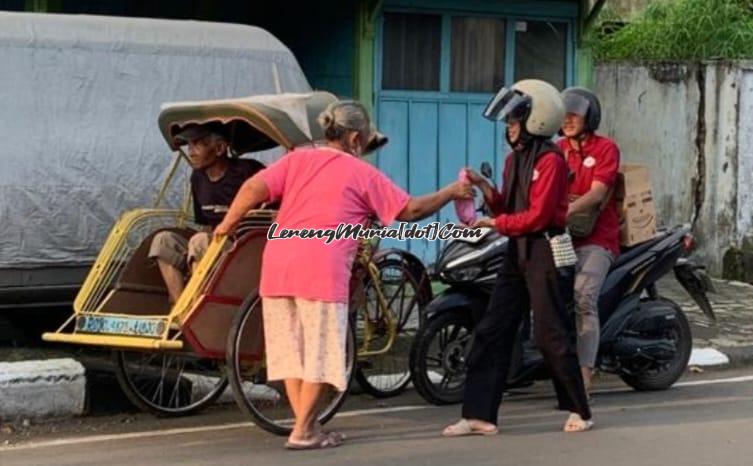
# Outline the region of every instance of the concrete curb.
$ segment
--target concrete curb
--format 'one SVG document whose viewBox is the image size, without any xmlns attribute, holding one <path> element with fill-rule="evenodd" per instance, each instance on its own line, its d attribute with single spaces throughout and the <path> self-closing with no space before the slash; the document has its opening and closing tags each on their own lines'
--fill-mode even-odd
<svg viewBox="0 0 753 466">
<path fill-rule="evenodd" d="M 98 384 L 96 373 L 87 373 L 83 365 L 74 359 L 65 358 L 5 363 L 0 363 L 0 421 L 10 422 L 22 419 L 61 418 L 86 414 L 88 382 Z M 753 365 L 753 346 L 717 348 L 694 348 L 688 367 L 727 367 L 732 368 Z M 216 403 L 234 403 L 229 387 Z M 353 384 L 352 392 L 362 392 L 358 388 L 357 384 Z"/>
<path fill-rule="evenodd" d="M 73 358 L 56 359 L 0 363 L 0 420 L 11 421 L 23 418 L 44 418 L 67 417 L 80 415 L 84 413 L 86 394 L 86 379 L 84 366 Z"/>
<path fill-rule="evenodd" d="M 728 367 L 735 368 L 753 365 L 753 346 L 741 346 L 737 347 L 720 348 L 720 351 L 724 353 L 729 359 Z"/>
</svg>

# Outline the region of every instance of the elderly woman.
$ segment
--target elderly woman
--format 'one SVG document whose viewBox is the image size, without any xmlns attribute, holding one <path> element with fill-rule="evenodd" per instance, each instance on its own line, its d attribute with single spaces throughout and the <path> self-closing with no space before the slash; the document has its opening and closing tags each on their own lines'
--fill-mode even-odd
<svg viewBox="0 0 753 466">
<path fill-rule="evenodd" d="M 283 380 L 296 420 L 285 447 L 292 449 L 326 448 L 339 445 L 344 438 L 341 434 L 323 432 L 317 422 L 320 401 L 331 387 L 340 391 L 347 389 L 345 351 L 348 322 L 349 283 L 352 264 L 358 247 L 357 240 L 345 239 L 326 244 L 321 240 L 294 238 L 270 241 L 264 250 L 260 291 L 262 300 L 268 380 Z M 366 109 L 359 103 L 351 101 L 334 102 L 318 118 L 325 131 L 326 146 L 296 149 L 246 182 L 233 202 L 223 222 L 215 230 L 217 234 L 229 234 L 249 209 L 265 201 L 281 201 L 277 222 L 280 228 L 297 229 L 335 229 L 340 224 L 365 224 L 369 216 L 374 215 L 386 226 L 396 220 L 411 221 L 426 218 L 454 199 L 469 199 L 473 194 L 471 184 L 456 182 L 434 193 L 412 198 L 376 168 L 360 158 L 374 132 Z"/>
</svg>

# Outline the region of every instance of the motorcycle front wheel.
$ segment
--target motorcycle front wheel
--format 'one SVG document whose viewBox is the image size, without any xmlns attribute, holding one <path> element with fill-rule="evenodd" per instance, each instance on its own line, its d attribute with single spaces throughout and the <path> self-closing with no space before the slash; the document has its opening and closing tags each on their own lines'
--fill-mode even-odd
<svg viewBox="0 0 753 466">
<path fill-rule="evenodd" d="M 459 308 L 440 312 L 428 319 L 425 326 L 420 327 L 412 345 L 410 356 L 411 377 L 418 393 L 428 402 L 437 405 L 455 404 L 463 400 L 466 375 L 465 355 L 472 336 L 473 323 L 470 309 Z"/>
</svg>

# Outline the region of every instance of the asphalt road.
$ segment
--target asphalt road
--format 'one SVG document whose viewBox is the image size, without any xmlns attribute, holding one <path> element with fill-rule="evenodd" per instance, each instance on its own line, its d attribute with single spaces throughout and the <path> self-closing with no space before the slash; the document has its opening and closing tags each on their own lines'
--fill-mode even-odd
<svg viewBox="0 0 753 466">
<path fill-rule="evenodd" d="M 566 415 L 556 412 L 548 383 L 542 383 L 507 398 L 502 408 L 501 435 L 487 438 L 444 439 L 439 434 L 442 427 L 459 416 L 459 406 L 435 407 L 426 405 L 412 392 L 386 403 L 363 396 L 352 396 L 331 426 L 348 434 L 349 440 L 340 448 L 310 452 L 290 452 L 283 449 L 283 439 L 272 436 L 251 425 L 232 406 L 218 407 L 205 414 L 178 420 L 160 420 L 139 414 L 92 418 L 33 426 L 25 433 L 7 436 L 9 445 L 0 448 L 0 465 L 185 465 L 473 465 L 576 465 L 641 466 L 696 465 L 720 466 L 753 464 L 753 369 L 688 375 L 679 386 L 665 392 L 634 393 L 615 381 L 606 381 L 596 396 L 593 407 L 597 426 L 591 433 L 565 434 L 560 431 Z"/>
</svg>

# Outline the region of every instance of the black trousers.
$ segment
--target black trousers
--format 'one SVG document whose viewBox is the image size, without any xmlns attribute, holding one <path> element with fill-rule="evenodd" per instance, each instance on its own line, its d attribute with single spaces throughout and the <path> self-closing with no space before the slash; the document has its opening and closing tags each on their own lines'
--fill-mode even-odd
<svg viewBox="0 0 753 466">
<path fill-rule="evenodd" d="M 591 416 L 576 351 L 576 336 L 574 318 L 570 312 L 574 272 L 563 273 L 555 268 L 550 246 L 546 238 L 527 238 L 524 243 L 528 247 L 521 247 L 519 241 L 512 239 L 487 309 L 475 328 L 473 342 L 467 358 L 468 369 L 464 397 L 462 416 L 467 419 L 477 419 L 497 424 L 498 413 L 509 372 L 513 349 L 518 329 L 525 314 L 532 310 L 534 332 L 537 346 L 543 357 L 551 374 L 561 409 L 577 413 L 587 421 Z"/>
</svg>

